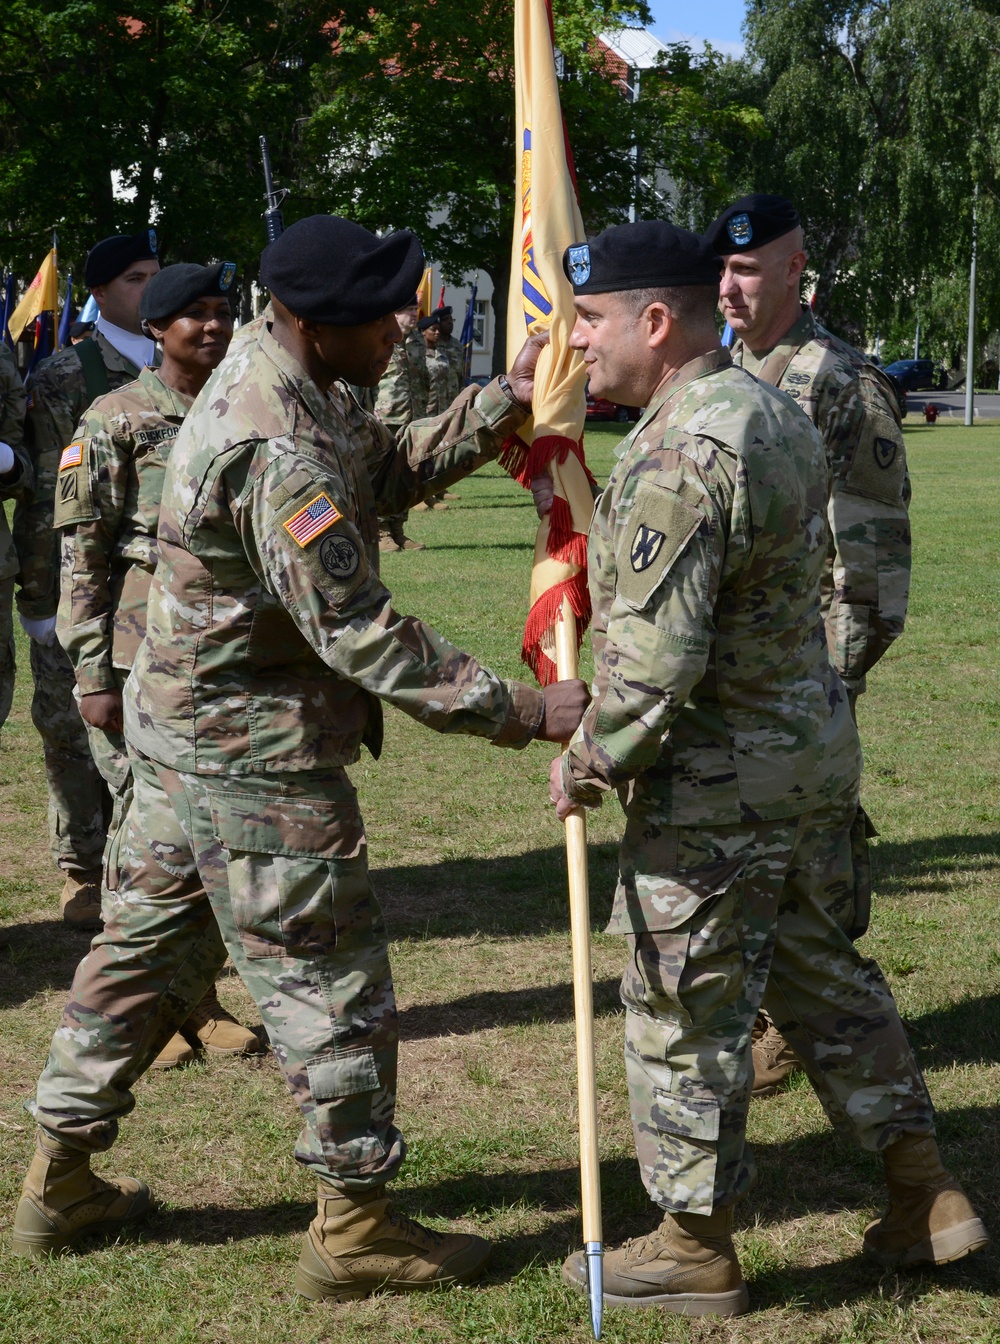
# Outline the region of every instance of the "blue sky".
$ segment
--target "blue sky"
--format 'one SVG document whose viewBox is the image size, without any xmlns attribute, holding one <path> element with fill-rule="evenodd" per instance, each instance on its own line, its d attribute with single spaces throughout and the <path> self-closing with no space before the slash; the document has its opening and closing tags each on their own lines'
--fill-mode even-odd
<svg viewBox="0 0 1000 1344">
<path fill-rule="evenodd" d="M 655 18 L 650 30 L 664 41 L 692 40 L 692 46 L 707 39 L 716 48 L 736 56 L 742 51 L 741 27 L 746 13 L 746 0 L 699 0 L 682 4 L 674 0 L 650 0 L 650 7 Z"/>
</svg>

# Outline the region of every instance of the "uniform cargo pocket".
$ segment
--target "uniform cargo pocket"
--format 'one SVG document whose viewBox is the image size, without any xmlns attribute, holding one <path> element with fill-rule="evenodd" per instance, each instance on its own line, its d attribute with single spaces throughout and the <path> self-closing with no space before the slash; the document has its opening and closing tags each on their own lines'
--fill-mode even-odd
<svg viewBox="0 0 1000 1344">
<path fill-rule="evenodd" d="M 213 828 L 225 852 L 230 898 L 236 925 L 247 956 L 252 958 L 281 957 L 312 959 L 329 955 L 371 935 L 372 906 L 362 821 L 355 802 L 217 794 L 212 800 Z"/>
<path fill-rule="evenodd" d="M 654 1089 L 651 1112 L 653 1123 L 660 1132 L 705 1142 L 718 1141 L 720 1129 L 720 1108 L 718 1100 L 712 1096 L 698 1096 L 688 1091 L 666 1091 Z"/>
<path fill-rule="evenodd" d="M 325 1102 L 344 1097 L 376 1091 L 380 1086 L 373 1050 L 367 1046 L 339 1055 L 319 1055 L 306 1061 L 310 1090 L 316 1102 Z"/>
</svg>

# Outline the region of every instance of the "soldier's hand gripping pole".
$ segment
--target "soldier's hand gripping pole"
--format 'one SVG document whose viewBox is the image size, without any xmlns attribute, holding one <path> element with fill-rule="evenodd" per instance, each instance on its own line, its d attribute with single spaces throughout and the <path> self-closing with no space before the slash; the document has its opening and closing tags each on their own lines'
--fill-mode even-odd
<svg viewBox="0 0 1000 1344">
<path fill-rule="evenodd" d="M 575 809 L 565 820 L 568 873 L 575 1011 L 583 1236 L 588 1279 L 593 1335 L 598 1341 L 601 1335 L 603 1311 L 603 1253 L 600 1178 L 597 1129 L 597 1106 L 586 824 L 583 809 Z M 557 675 L 560 681 L 578 677 L 575 616 L 564 598 L 561 616 L 555 625 Z"/>
<path fill-rule="evenodd" d="M 259 137 L 265 182 L 265 197 L 267 205 L 264 215 L 266 234 L 268 243 L 274 242 L 284 231 L 284 220 L 280 207 L 287 194 L 286 188 L 276 192 L 274 185 L 267 137 L 263 135 Z"/>
</svg>

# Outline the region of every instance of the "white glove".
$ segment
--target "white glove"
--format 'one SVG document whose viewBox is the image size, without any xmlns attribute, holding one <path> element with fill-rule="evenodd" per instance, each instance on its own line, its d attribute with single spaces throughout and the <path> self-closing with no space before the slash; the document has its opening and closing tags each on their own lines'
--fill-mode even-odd
<svg viewBox="0 0 1000 1344">
<path fill-rule="evenodd" d="M 46 618 L 36 619 L 27 618 L 19 613 L 19 621 L 26 634 L 33 640 L 46 647 L 54 646 L 56 642 L 56 616 Z"/>
<path fill-rule="evenodd" d="M 16 460 L 13 450 L 7 443 L 0 441 L 0 476 L 5 475 L 13 469 Z"/>
</svg>

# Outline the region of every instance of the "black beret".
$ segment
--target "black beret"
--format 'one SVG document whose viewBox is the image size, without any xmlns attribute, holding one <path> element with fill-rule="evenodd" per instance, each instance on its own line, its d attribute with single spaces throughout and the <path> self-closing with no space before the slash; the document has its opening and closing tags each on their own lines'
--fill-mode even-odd
<svg viewBox="0 0 1000 1344">
<path fill-rule="evenodd" d="M 717 284 L 721 271 L 721 261 L 699 236 L 665 221 L 653 220 L 634 222 L 607 228 L 590 242 L 572 246 L 564 253 L 563 266 L 576 294 L 591 294 L 659 287 Z"/>
<path fill-rule="evenodd" d="M 379 238 L 360 225 L 335 215 L 312 215 L 293 224 L 261 253 L 261 282 L 297 317 L 335 326 L 353 326 L 367 323 L 416 303 L 415 291 L 424 269 L 423 253 L 417 236 L 404 229 Z"/>
<path fill-rule="evenodd" d="M 107 283 L 119 276 L 133 261 L 158 260 L 158 245 L 155 231 L 151 226 L 133 235 L 117 235 L 104 239 L 93 247 L 86 258 L 84 277 L 86 286 L 90 288 Z"/>
<path fill-rule="evenodd" d="M 442 306 L 435 309 L 431 315 L 438 319 L 449 316 L 452 316 L 453 310 L 451 306 Z"/>
<path fill-rule="evenodd" d="M 69 332 L 70 338 L 75 338 L 87 335 L 95 329 L 95 322 L 89 321 L 85 322 L 81 321 L 76 321 L 70 327 Z"/>
<path fill-rule="evenodd" d="M 206 296 L 226 296 L 232 292 L 236 271 L 235 263 L 225 262 L 206 266 L 183 263 L 169 266 L 161 270 L 148 281 L 140 299 L 139 314 L 141 320 L 158 322 L 176 313 L 197 299 Z"/>
<path fill-rule="evenodd" d="M 711 247 L 722 256 L 760 247 L 790 232 L 801 224 L 800 217 L 792 203 L 784 197 L 762 194 L 753 194 L 740 199 L 723 212 L 706 231 L 704 237 Z"/>
<path fill-rule="evenodd" d="M 417 324 L 418 330 L 423 331 L 439 325 L 440 317 L 440 313 L 436 312 L 420 319 Z"/>
</svg>

